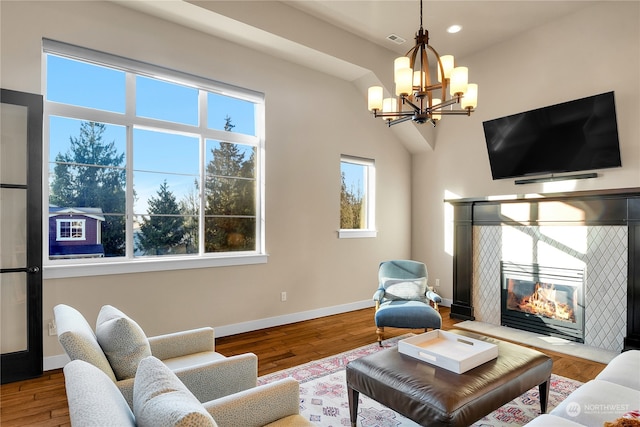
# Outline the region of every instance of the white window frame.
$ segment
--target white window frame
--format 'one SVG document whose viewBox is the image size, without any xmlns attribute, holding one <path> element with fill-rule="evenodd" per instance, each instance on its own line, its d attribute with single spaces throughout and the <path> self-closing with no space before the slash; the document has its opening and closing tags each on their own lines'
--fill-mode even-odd
<svg viewBox="0 0 640 427">
<path fill-rule="evenodd" d="M 255 251 L 206 253 L 148 258 L 133 257 L 133 193 L 130 188 L 132 184 L 132 154 L 131 145 L 127 143 L 127 174 L 126 229 L 127 251 L 124 257 L 105 258 L 50 260 L 48 252 L 49 228 L 43 223 L 43 278 L 61 278 L 186 269 L 267 263 L 267 257 L 265 241 L 264 159 L 265 149 L 265 97 L 262 93 L 166 68 L 48 39 L 43 39 L 42 81 L 43 93 L 46 93 L 46 54 L 52 54 L 118 69 L 132 74 L 127 74 L 127 91 L 136 74 L 158 78 L 201 89 L 200 99 L 206 96 L 206 92 L 239 98 L 255 104 L 255 136 L 233 133 L 207 128 L 206 111 L 201 110 L 204 102 L 200 101 L 200 121 L 198 131 L 201 138 L 250 145 L 256 148 L 256 246 Z M 135 117 L 135 106 L 128 101 L 125 114 L 61 104 L 44 99 L 43 152 L 48 157 L 43 163 L 43 176 L 49 176 L 49 116 L 58 116 L 110 124 L 127 126 L 127 138 L 131 138 L 134 120 L 136 126 L 147 126 L 174 132 L 193 132 L 193 126 L 186 130 L 184 125 L 146 118 Z M 43 181 L 43 209 L 49 209 L 49 182 Z M 205 213 L 201 210 L 201 222 Z"/>
<path fill-rule="evenodd" d="M 86 220 L 82 219 L 56 219 L 56 234 L 57 232 L 56 241 L 71 241 L 86 240 Z M 70 223 L 69 230 L 71 233 L 71 237 L 61 237 L 61 229 L 63 223 Z M 79 228 L 73 226 L 73 223 L 80 223 L 81 237 L 73 237 L 73 230 Z"/>
<path fill-rule="evenodd" d="M 364 197 L 365 201 L 366 228 L 358 229 L 338 229 L 338 238 L 372 238 L 377 237 L 377 232 L 375 219 L 376 203 L 376 179 L 375 160 L 342 154 L 340 157 L 340 164 L 345 163 L 351 163 L 363 166 L 365 167 L 365 182 L 363 186 L 365 193 Z"/>
</svg>

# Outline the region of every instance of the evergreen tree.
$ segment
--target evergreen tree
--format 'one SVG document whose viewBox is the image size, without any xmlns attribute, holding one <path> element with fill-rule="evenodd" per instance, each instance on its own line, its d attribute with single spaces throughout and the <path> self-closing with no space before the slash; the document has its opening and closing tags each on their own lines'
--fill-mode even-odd
<svg viewBox="0 0 640 427">
<path fill-rule="evenodd" d="M 361 223 L 362 217 L 363 198 L 360 191 L 353 188 L 348 189 L 345 180 L 344 171 L 341 175 L 340 211 L 340 229 L 359 229 L 363 227 Z"/>
<path fill-rule="evenodd" d="M 206 180 L 205 184 L 207 207 L 205 211 L 207 218 L 207 224 L 205 228 L 205 251 L 214 252 L 233 250 L 249 250 L 255 248 L 255 181 L 254 177 L 255 159 L 255 151 L 245 161 L 244 154 L 236 144 L 220 142 L 218 147 L 212 150 L 213 159 L 207 166 Z M 231 123 L 231 118 L 226 116 L 225 131 L 230 131 L 235 127 Z"/>
<path fill-rule="evenodd" d="M 187 253 L 198 253 L 199 231 L 199 227 L 198 227 L 200 203 L 199 190 L 199 184 L 197 179 L 195 179 L 193 188 L 191 192 L 184 195 L 182 199 L 179 203 L 179 209 L 184 219 L 183 228 L 183 243 L 185 246 Z"/>
<path fill-rule="evenodd" d="M 101 229 L 102 242 L 106 256 L 123 256 L 125 252 L 125 209 L 126 205 L 125 190 L 126 175 L 124 165 L 125 154 L 117 151 L 115 141 L 107 142 L 103 140 L 106 124 L 94 122 L 81 122 L 79 137 L 70 137 L 70 148 L 67 153 L 58 153 L 55 159 L 54 173 L 51 184 L 50 204 L 66 207 L 93 207 L 102 209 L 105 219 Z"/>
<path fill-rule="evenodd" d="M 180 245 L 183 241 L 183 218 L 180 214 L 180 210 L 174 194 L 169 189 L 166 180 L 161 185 L 157 193 L 157 197 L 150 197 L 148 201 L 149 205 L 148 211 L 149 215 L 148 219 L 144 219 L 140 226 L 141 233 L 139 237 L 139 249 L 145 251 L 146 254 L 158 255 L 162 255 L 174 252 L 176 247 Z"/>
</svg>

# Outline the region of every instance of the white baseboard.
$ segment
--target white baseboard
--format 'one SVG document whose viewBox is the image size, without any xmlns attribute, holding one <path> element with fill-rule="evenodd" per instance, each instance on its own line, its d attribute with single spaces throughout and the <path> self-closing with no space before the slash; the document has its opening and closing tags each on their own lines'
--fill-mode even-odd
<svg viewBox="0 0 640 427">
<path fill-rule="evenodd" d="M 46 371 L 63 368 L 71 359 L 65 354 L 61 354 L 59 355 L 51 356 L 43 358 L 43 370 Z"/>
<path fill-rule="evenodd" d="M 215 326 L 215 337 L 221 337 L 273 327 L 326 316 L 372 307 L 374 304 L 372 300 L 365 300 L 356 302 L 290 314 L 234 324 L 219 326 Z M 52 370 L 61 368 L 70 361 L 69 357 L 65 354 L 61 354 L 43 358 L 43 367 L 44 371 Z M 450 307 L 453 300 L 444 299 L 440 305 Z"/>
<path fill-rule="evenodd" d="M 215 327 L 215 333 L 216 337 L 222 337 L 266 328 L 288 324 L 351 311 L 372 307 L 374 304 L 372 300 L 366 300 L 357 302 L 334 306 L 302 312 L 295 313 L 252 321 Z"/>
</svg>

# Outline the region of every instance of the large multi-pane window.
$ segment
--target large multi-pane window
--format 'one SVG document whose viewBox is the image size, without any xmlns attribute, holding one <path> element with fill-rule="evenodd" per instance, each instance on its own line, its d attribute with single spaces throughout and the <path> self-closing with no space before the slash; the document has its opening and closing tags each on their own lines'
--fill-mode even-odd
<svg viewBox="0 0 640 427">
<path fill-rule="evenodd" d="M 376 236 L 375 225 L 375 164 L 374 160 L 342 155 L 341 160 L 340 224 L 339 236 L 343 238 L 347 237 L 372 237 Z"/>
<path fill-rule="evenodd" d="M 48 137 L 48 160 L 47 165 L 49 210 L 88 209 L 101 211 L 99 230 L 105 258 L 88 260 L 78 253 L 77 263 L 142 262 L 199 259 L 225 259 L 264 254 L 262 170 L 262 153 L 264 145 L 264 97 L 260 93 L 127 59 L 52 41 L 44 40 L 44 55 L 46 67 L 45 131 Z M 54 257 L 49 253 L 50 265 L 55 266 Z M 64 262 L 74 259 L 72 251 Z"/>
</svg>

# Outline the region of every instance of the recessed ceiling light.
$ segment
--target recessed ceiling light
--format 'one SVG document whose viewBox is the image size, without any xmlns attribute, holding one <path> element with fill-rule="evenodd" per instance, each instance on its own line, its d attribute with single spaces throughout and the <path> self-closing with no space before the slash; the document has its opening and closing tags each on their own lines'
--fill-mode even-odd
<svg viewBox="0 0 640 427">
<path fill-rule="evenodd" d="M 452 25 L 447 28 L 447 32 L 453 34 L 458 32 L 461 31 L 462 27 L 463 26 L 457 25 Z"/>
</svg>

